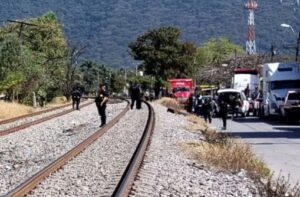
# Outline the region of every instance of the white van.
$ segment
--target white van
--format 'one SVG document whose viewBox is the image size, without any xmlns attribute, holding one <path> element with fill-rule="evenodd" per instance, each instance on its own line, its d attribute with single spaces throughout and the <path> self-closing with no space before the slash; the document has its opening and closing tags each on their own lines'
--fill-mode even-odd
<svg viewBox="0 0 300 197">
<path fill-rule="evenodd" d="M 229 105 L 234 101 L 236 97 L 238 97 L 240 98 L 242 102 L 242 106 L 238 109 L 238 113 L 244 116 L 248 115 L 249 109 L 249 104 L 248 100 L 247 100 L 245 95 L 241 90 L 233 89 L 220 89 L 222 90 L 218 90 L 218 97 L 222 96 Z M 230 109 L 229 112 L 229 113 L 233 113 Z"/>
</svg>

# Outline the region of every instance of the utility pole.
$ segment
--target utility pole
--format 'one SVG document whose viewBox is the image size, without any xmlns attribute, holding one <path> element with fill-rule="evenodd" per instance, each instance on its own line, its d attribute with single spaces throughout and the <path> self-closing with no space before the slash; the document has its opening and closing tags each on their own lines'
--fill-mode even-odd
<svg viewBox="0 0 300 197">
<path fill-rule="evenodd" d="M 274 45 L 271 45 L 271 62 L 273 62 L 273 59 L 275 54 L 274 49 Z"/>
<path fill-rule="evenodd" d="M 237 49 L 235 47 L 234 53 L 234 57 L 235 69 L 237 66 Z"/>
<path fill-rule="evenodd" d="M 138 64 L 137 63 L 135 68 L 136 70 L 136 76 L 138 76 Z"/>
<path fill-rule="evenodd" d="M 300 30 L 298 36 L 297 40 L 296 53 L 296 57 L 295 61 L 298 62 L 299 51 L 300 49 L 299 50 L 300 46 Z"/>
</svg>

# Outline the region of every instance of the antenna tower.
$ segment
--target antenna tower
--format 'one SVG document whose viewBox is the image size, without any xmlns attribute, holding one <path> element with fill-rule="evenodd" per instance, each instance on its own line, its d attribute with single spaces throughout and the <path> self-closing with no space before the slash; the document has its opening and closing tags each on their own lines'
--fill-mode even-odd
<svg viewBox="0 0 300 197">
<path fill-rule="evenodd" d="M 246 8 L 249 12 L 248 21 L 247 41 L 246 42 L 246 51 L 248 55 L 256 54 L 256 50 L 255 33 L 255 21 L 254 12 L 257 8 L 258 5 L 256 1 L 254 0 L 247 0 L 247 1 L 245 4 L 245 10 Z"/>
</svg>

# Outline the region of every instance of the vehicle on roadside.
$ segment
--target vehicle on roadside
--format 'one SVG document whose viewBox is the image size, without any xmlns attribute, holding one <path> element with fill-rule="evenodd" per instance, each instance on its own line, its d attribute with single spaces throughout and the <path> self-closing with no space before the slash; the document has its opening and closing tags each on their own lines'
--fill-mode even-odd
<svg viewBox="0 0 300 197">
<path fill-rule="evenodd" d="M 268 117 L 269 116 L 279 116 L 283 114 L 280 109 L 283 104 L 284 106 L 285 99 L 288 92 L 300 89 L 300 68 L 298 63 L 276 63 L 270 63 L 262 65 L 261 72 L 261 78 L 262 96 L 263 100 L 261 106 L 262 116 Z"/>
<path fill-rule="evenodd" d="M 239 68 L 235 68 L 234 70 L 233 85 L 233 89 L 236 89 L 241 91 L 245 91 L 245 89 L 249 88 L 249 90 L 248 95 L 244 95 L 250 97 L 250 95 L 254 93 L 258 87 L 259 83 L 258 71 L 255 69 Z"/>
<path fill-rule="evenodd" d="M 222 89 L 217 91 L 219 99 L 221 97 L 231 106 L 233 106 L 236 99 L 240 99 L 241 103 L 241 105 L 238 109 L 238 114 L 240 114 L 244 117 L 248 114 L 249 110 L 249 103 L 246 97 L 243 92 L 243 91 L 235 89 Z M 231 108 L 230 107 L 229 114 L 233 114 L 233 109 Z"/>
<path fill-rule="evenodd" d="M 173 98 L 174 98 L 181 104 L 187 104 L 188 100 L 188 99 L 193 92 L 193 80 L 188 78 L 184 79 L 172 79 L 168 80 L 169 82 L 169 95 Z"/>
<path fill-rule="evenodd" d="M 255 106 L 255 99 L 258 93 L 258 89 L 259 81 L 258 71 L 256 69 L 240 68 L 235 68 L 234 71 L 233 84 L 233 88 L 238 90 L 243 91 L 246 97 L 249 102 L 249 112 L 247 113 L 252 112 L 254 116 L 255 112 L 256 114 L 254 104 Z"/>
<path fill-rule="evenodd" d="M 300 90 L 296 90 L 292 91 L 288 91 L 286 96 L 285 97 L 284 102 L 280 107 L 280 112 L 281 116 L 283 116 L 286 121 L 291 122 L 296 122 L 300 120 Z"/>
</svg>

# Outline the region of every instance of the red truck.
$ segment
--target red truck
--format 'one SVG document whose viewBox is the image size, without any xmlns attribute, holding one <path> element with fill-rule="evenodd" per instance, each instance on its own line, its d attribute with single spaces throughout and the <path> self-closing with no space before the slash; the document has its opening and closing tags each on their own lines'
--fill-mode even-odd
<svg viewBox="0 0 300 197">
<path fill-rule="evenodd" d="M 193 90 L 193 80 L 188 78 L 186 79 L 172 79 L 168 80 L 169 82 L 169 95 L 174 98 L 175 98 L 182 104 L 186 104 L 190 95 L 192 94 Z"/>
</svg>

